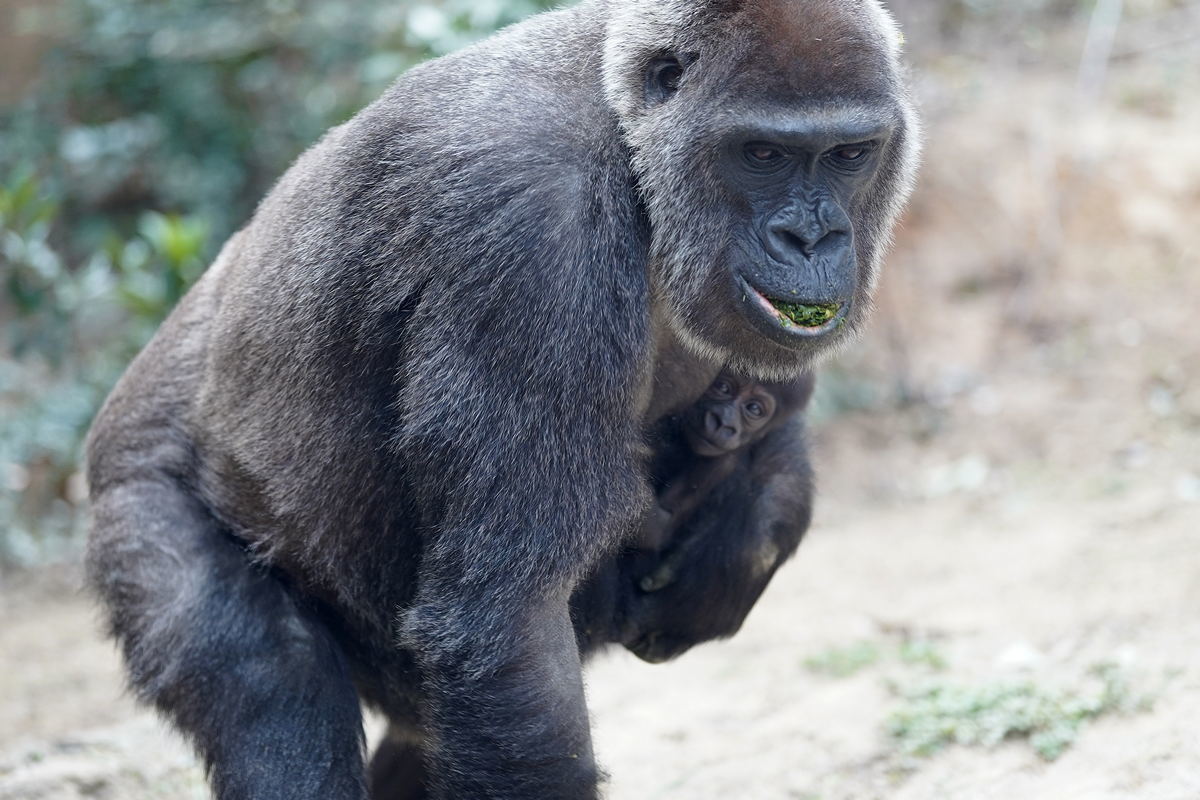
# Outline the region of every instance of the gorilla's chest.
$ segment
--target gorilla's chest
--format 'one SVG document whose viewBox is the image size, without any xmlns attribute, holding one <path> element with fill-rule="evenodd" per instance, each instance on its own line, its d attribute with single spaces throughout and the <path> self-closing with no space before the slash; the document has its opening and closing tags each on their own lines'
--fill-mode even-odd
<svg viewBox="0 0 1200 800">
<path fill-rule="evenodd" d="M 652 374 L 648 403 L 643 419 L 649 429 L 665 417 L 678 413 L 690 406 L 703 394 L 723 367 L 720 363 L 707 360 L 686 349 L 676 336 L 667 330 L 660 335 Z"/>
</svg>

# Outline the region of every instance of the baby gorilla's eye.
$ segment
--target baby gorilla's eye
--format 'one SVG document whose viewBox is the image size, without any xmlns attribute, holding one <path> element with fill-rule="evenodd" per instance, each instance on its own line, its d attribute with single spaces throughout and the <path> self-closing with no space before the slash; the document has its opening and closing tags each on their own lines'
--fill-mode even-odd
<svg viewBox="0 0 1200 800">
<path fill-rule="evenodd" d="M 733 387 L 728 381 L 722 380 L 717 380 L 712 385 L 710 390 L 715 396 L 722 397 L 727 397 L 733 395 Z"/>
<path fill-rule="evenodd" d="M 744 406 L 746 413 L 753 418 L 760 418 L 765 415 L 765 409 L 758 401 L 751 401 Z"/>
</svg>

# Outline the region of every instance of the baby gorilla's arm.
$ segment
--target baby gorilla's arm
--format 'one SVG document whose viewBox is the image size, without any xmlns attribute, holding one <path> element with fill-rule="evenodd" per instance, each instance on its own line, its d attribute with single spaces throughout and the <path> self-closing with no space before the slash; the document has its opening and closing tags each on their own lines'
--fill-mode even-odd
<svg viewBox="0 0 1200 800">
<path fill-rule="evenodd" d="M 643 515 L 634 544 L 634 548 L 641 551 L 658 552 L 666 546 L 675 528 L 673 524 L 673 514 L 657 502 Z"/>
<path fill-rule="evenodd" d="M 695 511 L 708 497 L 711 492 L 734 471 L 740 459 L 737 453 L 732 452 L 712 458 L 697 458 L 686 471 L 670 482 L 660 495 L 656 504 L 643 518 L 636 544 L 637 549 L 659 551 L 671 543 L 681 526 L 685 525 Z"/>
</svg>

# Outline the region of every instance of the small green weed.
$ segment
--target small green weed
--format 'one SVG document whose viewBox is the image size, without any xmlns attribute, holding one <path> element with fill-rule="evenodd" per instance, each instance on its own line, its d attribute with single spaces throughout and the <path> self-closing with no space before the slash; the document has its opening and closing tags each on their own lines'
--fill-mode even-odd
<svg viewBox="0 0 1200 800">
<path fill-rule="evenodd" d="M 783 323 L 786 326 L 794 325 L 806 328 L 814 328 L 822 326 L 834 318 L 841 311 L 842 304 L 838 303 L 804 304 L 781 302 L 773 302 L 774 307 L 784 316 Z"/>
<path fill-rule="evenodd" d="M 1085 685 L 1075 690 L 1041 687 L 1028 680 L 969 686 L 937 681 L 903 693 L 903 704 L 888 719 L 888 731 L 904 753 L 912 755 L 929 755 L 951 744 L 991 747 L 1009 738 L 1025 738 L 1044 760 L 1055 760 L 1074 742 L 1080 730 L 1088 721 L 1109 713 L 1126 712 L 1147 707 L 1150 703 L 1148 698 L 1135 698 L 1123 671 L 1114 664 L 1094 666 L 1087 675 Z"/>
<path fill-rule="evenodd" d="M 848 677 L 877 662 L 881 655 L 879 648 L 873 642 L 862 641 L 843 648 L 832 647 L 818 654 L 805 659 L 804 665 L 809 671 L 837 678 Z"/>
<path fill-rule="evenodd" d="M 837 678 L 849 677 L 886 659 L 897 658 L 903 665 L 913 667 L 924 667 L 934 670 L 943 670 L 946 666 L 946 660 L 934 643 L 925 639 L 906 639 L 898 643 L 894 650 L 879 643 L 863 640 L 844 647 L 831 647 L 806 659 L 803 666 L 811 672 Z"/>
<path fill-rule="evenodd" d="M 904 664 L 916 666 L 924 666 L 934 670 L 944 670 L 947 666 L 947 661 L 935 644 L 927 640 L 919 639 L 907 639 L 900 644 L 898 654 L 900 659 Z"/>
</svg>

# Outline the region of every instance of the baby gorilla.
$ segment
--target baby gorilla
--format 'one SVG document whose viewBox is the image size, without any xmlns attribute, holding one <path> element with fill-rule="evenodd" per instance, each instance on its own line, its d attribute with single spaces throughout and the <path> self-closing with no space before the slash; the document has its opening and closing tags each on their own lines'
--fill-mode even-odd
<svg viewBox="0 0 1200 800">
<path fill-rule="evenodd" d="M 777 569 L 795 551 L 812 518 L 813 484 L 802 413 L 815 385 L 809 374 L 791 383 L 756 383 L 727 372 L 720 374 L 697 403 L 663 420 L 652 437 L 654 454 L 649 471 L 658 501 L 622 554 L 606 562 L 576 591 L 570 606 L 580 650 L 585 656 L 609 644 L 621 644 L 644 660 L 656 663 L 674 658 L 698 643 L 734 635 Z"/>
<path fill-rule="evenodd" d="M 751 446 L 804 409 L 811 395 L 813 382 L 808 378 L 788 383 L 768 383 L 745 379 L 724 370 L 695 404 L 670 422 L 651 472 L 658 501 L 644 517 L 633 547 L 643 554 L 639 559 L 646 563 L 646 555 L 660 553 L 670 545 L 674 551 L 665 559 L 654 558 L 657 567 L 639 579 L 639 587 L 646 592 L 657 591 L 673 580 L 685 541 L 673 541 L 695 512 L 739 467 L 747 471 L 751 465 Z"/>
<path fill-rule="evenodd" d="M 745 462 L 746 449 L 767 433 L 799 408 L 793 403 L 789 406 L 791 387 L 740 379 L 723 371 L 693 406 L 670 422 L 676 430 L 666 432 L 666 441 L 651 470 L 658 501 L 644 518 L 634 547 L 641 550 L 661 551 L 716 486 L 729 477 L 738 465 Z"/>
</svg>

